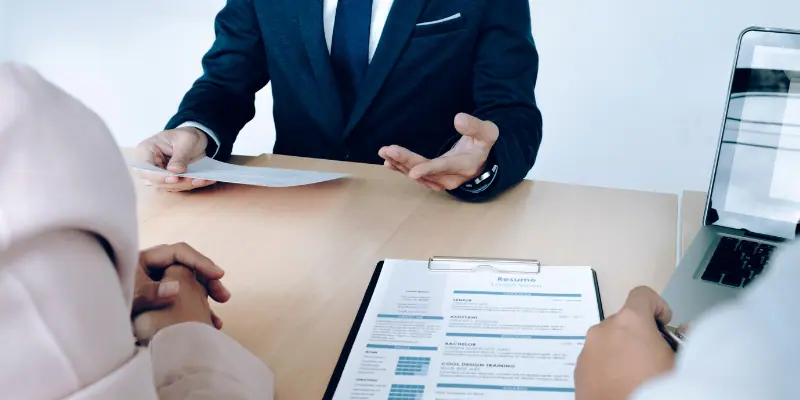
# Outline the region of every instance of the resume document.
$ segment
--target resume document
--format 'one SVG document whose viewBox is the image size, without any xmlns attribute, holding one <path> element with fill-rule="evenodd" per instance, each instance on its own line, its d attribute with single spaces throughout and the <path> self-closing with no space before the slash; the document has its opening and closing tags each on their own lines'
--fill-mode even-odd
<svg viewBox="0 0 800 400">
<path fill-rule="evenodd" d="M 588 267 L 542 267 L 539 274 L 510 274 L 490 272 L 429 272 L 427 262 L 388 260 L 384 264 L 354 343 L 350 349 L 333 397 L 337 400 L 482 399 L 574 399 L 573 371 L 589 327 L 600 322 L 599 304 L 593 270 Z"/>
</svg>

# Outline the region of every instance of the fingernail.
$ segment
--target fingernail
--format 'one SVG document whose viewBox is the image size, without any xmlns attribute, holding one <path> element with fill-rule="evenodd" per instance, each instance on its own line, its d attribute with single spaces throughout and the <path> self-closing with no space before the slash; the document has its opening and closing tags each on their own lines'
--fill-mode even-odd
<svg viewBox="0 0 800 400">
<path fill-rule="evenodd" d="M 469 119 L 465 114 L 461 113 L 456 115 L 455 120 L 456 123 L 465 127 L 469 124 Z"/>
<path fill-rule="evenodd" d="M 177 294 L 179 290 L 179 282 L 175 281 L 170 281 L 168 282 L 163 282 L 159 284 L 157 292 L 158 296 L 163 298 L 165 297 L 169 297 L 173 296 Z"/>
<path fill-rule="evenodd" d="M 212 262 L 211 264 L 211 268 L 215 270 L 216 272 L 220 273 L 224 273 L 224 269 L 220 267 L 220 266 L 215 263 Z"/>
<path fill-rule="evenodd" d="M 165 182 L 168 183 L 177 183 L 179 178 L 176 176 L 174 176 L 170 175 L 165 178 Z"/>
</svg>

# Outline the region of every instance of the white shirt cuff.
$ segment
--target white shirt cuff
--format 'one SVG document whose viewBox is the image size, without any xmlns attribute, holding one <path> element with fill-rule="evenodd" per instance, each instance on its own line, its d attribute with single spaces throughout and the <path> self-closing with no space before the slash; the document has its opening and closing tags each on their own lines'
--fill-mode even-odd
<svg viewBox="0 0 800 400">
<path fill-rule="evenodd" d="M 179 125 L 177 128 L 190 127 L 198 129 L 202 131 L 213 140 L 216 144 L 216 150 L 212 157 L 215 158 L 220 148 L 220 141 L 214 132 L 209 128 L 204 125 L 194 121 L 188 121 Z"/>
</svg>

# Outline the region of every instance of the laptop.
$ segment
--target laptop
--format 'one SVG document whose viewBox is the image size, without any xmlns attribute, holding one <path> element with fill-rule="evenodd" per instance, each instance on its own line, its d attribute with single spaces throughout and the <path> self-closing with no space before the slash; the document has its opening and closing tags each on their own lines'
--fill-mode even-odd
<svg viewBox="0 0 800 400">
<path fill-rule="evenodd" d="M 674 311 L 673 325 L 689 322 L 713 305 L 735 296 L 748 286 L 757 282 L 760 275 L 769 270 L 771 257 L 782 242 L 794 239 L 800 227 L 800 31 L 794 31 L 760 28 L 748 28 L 740 35 L 727 98 L 727 103 L 704 213 L 703 227 L 688 249 L 662 295 Z"/>
</svg>

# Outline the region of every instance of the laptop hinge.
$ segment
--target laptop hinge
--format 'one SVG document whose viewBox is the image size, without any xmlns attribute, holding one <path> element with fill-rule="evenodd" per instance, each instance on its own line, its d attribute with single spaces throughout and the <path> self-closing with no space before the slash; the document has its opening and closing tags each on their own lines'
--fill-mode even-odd
<svg viewBox="0 0 800 400">
<path fill-rule="evenodd" d="M 775 242 L 783 242 L 787 240 L 785 238 L 777 237 L 769 235 L 761 234 L 747 230 L 748 229 L 743 229 L 743 236 L 756 239 Z"/>
</svg>

